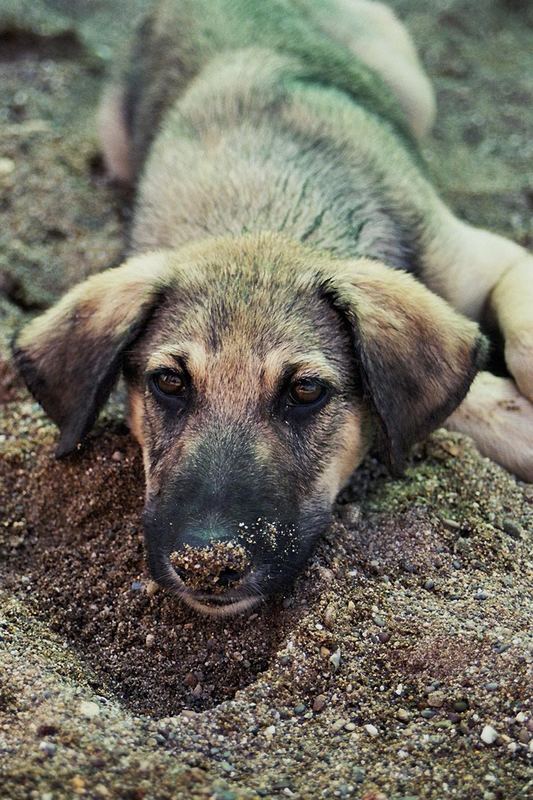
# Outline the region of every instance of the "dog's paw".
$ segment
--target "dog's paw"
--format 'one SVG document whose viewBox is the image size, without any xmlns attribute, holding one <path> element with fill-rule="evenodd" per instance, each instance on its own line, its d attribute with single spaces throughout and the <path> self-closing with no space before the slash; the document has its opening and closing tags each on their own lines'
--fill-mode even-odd
<svg viewBox="0 0 533 800">
<path fill-rule="evenodd" d="M 476 377 L 465 400 L 446 422 L 446 427 L 468 435 L 474 440 L 480 452 L 526 481 L 533 482 L 533 404 L 519 391 L 513 380 L 497 377 L 487 372 L 482 372 Z"/>
</svg>

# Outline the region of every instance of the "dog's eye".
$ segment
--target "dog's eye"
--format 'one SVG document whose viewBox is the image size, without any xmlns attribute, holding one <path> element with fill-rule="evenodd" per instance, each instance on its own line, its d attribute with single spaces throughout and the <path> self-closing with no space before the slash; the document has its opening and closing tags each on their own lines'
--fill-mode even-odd
<svg viewBox="0 0 533 800">
<path fill-rule="evenodd" d="M 324 385 L 313 379 L 300 379 L 292 384 L 289 391 L 288 397 L 290 405 L 297 406 L 315 405 L 321 400 L 325 398 L 327 391 Z"/>
<path fill-rule="evenodd" d="M 167 396 L 176 397 L 182 395 L 186 389 L 186 383 L 182 375 L 178 373 L 169 371 L 158 373 L 152 376 L 152 380 L 154 385 L 158 391 Z"/>
</svg>

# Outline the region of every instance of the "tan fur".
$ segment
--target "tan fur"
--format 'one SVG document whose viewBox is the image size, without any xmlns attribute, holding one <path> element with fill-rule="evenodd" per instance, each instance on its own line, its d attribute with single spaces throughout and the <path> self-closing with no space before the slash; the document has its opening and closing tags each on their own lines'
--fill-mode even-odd
<svg viewBox="0 0 533 800">
<path fill-rule="evenodd" d="M 130 386 L 128 393 L 128 421 L 130 430 L 144 452 L 145 448 L 144 423 L 144 401 L 142 393 L 136 389 Z"/>
<path fill-rule="evenodd" d="M 352 413 L 339 428 L 337 435 L 338 448 L 330 463 L 324 470 L 319 480 L 317 489 L 328 497 L 330 502 L 334 502 L 341 489 L 346 485 L 356 469 L 360 464 L 367 452 L 370 445 L 369 428 L 369 422 L 363 411 Z"/>
</svg>

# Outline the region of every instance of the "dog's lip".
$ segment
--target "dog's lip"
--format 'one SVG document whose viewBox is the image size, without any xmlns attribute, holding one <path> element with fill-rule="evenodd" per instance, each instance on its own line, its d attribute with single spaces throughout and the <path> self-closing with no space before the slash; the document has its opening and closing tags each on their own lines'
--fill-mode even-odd
<svg viewBox="0 0 533 800">
<path fill-rule="evenodd" d="M 214 595 L 189 590 L 166 556 L 160 561 L 164 571 L 159 580 L 177 593 L 182 601 L 195 610 L 205 615 L 220 617 L 225 617 L 235 615 L 251 609 L 258 605 L 261 601 L 261 596 L 256 594 L 247 594 L 243 585 L 240 591 L 235 591 L 222 595 Z"/>
</svg>

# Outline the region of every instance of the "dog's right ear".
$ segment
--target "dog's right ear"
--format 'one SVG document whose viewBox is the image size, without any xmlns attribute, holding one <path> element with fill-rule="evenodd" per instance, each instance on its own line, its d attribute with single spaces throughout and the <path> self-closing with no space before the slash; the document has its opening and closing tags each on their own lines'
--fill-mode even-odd
<svg viewBox="0 0 533 800">
<path fill-rule="evenodd" d="M 56 453 L 58 457 L 71 452 L 90 430 L 119 376 L 124 351 L 138 338 L 164 291 L 165 275 L 168 270 L 168 256 L 163 253 L 155 253 L 130 259 L 120 267 L 110 269 L 91 277 L 68 292 L 57 304 L 23 328 L 13 340 L 14 360 L 29 390 L 60 429 L 60 437 Z"/>
</svg>

